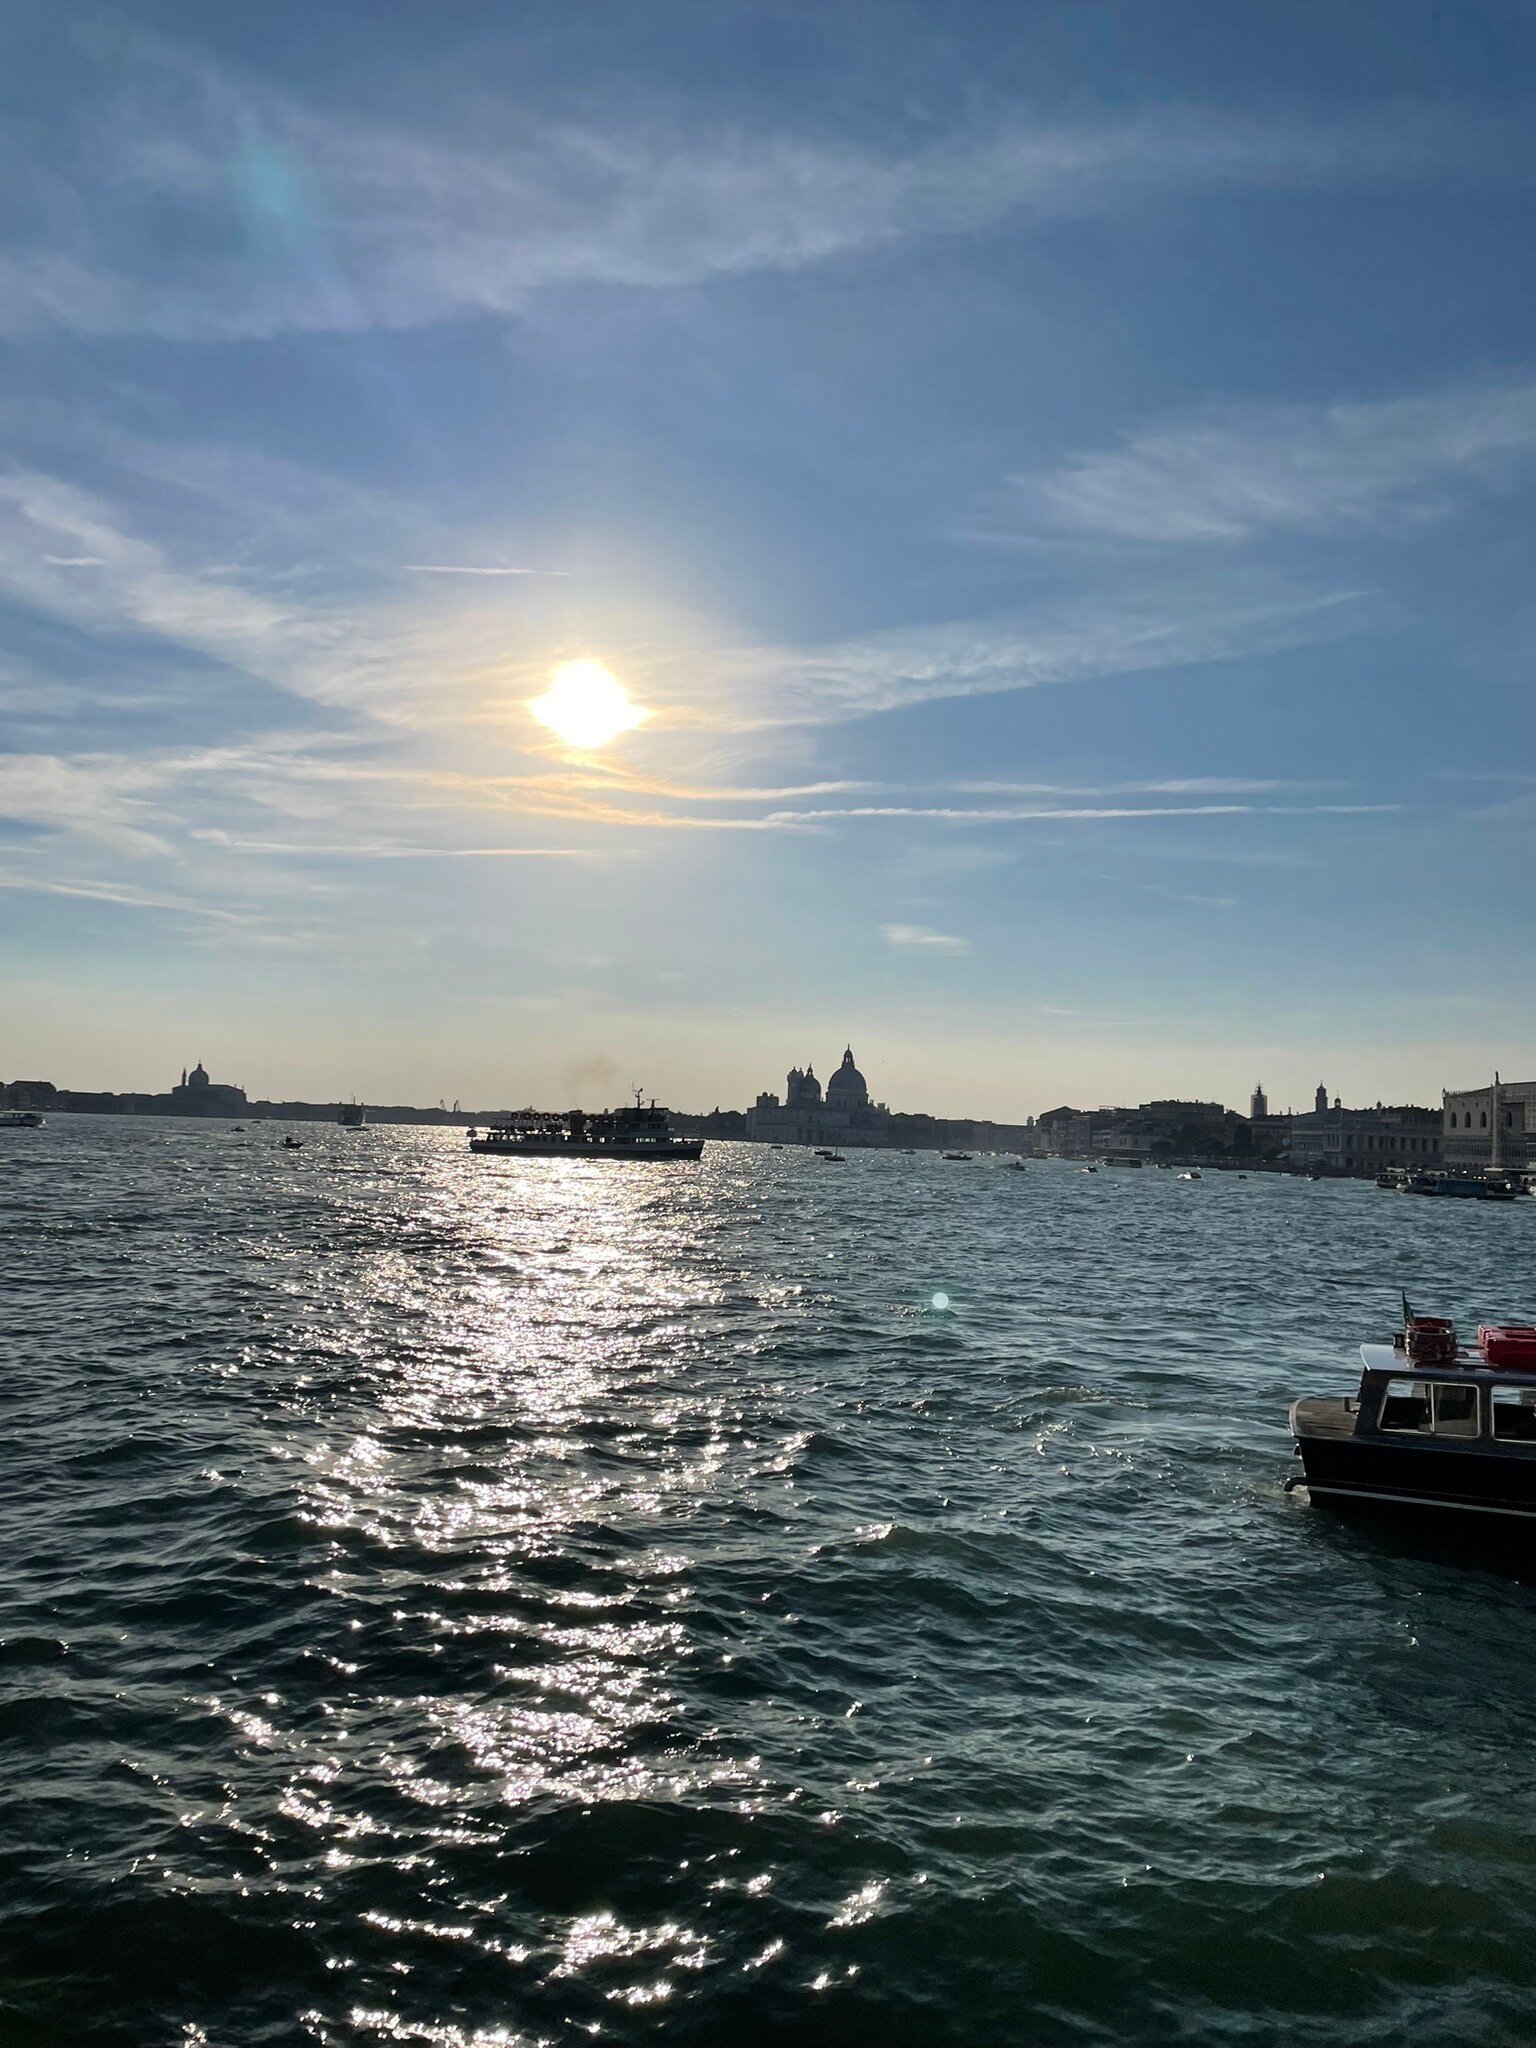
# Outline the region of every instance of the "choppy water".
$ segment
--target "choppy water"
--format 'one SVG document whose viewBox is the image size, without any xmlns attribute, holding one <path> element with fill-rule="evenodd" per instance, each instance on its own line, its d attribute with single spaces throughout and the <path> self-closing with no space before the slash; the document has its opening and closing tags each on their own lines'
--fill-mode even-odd
<svg viewBox="0 0 1536 2048">
<path fill-rule="evenodd" d="M 716 1145 L 697 1169 L 470 1161 L 456 1133 L 316 1129 L 288 1156 L 271 1130 L 60 1117 L 41 1133 L 4 1133 L 0 1489 L 0 2043 L 281 2048 L 304 2043 L 974 2044 L 1530 2042 L 1536 2034 L 1536 1612 L 1519 1572 L 1333 1520 L 1284 1495 L 1289 1397 L 1350 1384 L 1350 1346 L 1390 1323 L 1399 1287 L 1464 1319 L 1536 1309 L 1536 1206 L 1411 1202 L 1364 1187 L 1123 1173 L 867 1155 L 829 1169 L 803 1154 Z"/>
</svg>

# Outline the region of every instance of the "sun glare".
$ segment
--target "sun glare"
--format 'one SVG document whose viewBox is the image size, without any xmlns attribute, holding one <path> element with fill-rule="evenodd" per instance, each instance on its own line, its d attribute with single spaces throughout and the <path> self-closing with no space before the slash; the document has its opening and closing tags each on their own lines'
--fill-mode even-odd
<svg viewBox="0 0 1536 2048">
<path fill-rule="evenodd" d="M 554 670 L 547 693 L 529 702 L 528 708 L 536 718 L 572 748 L 585 749 L 600 747 L 642 723 L 651 714 L 633 702 L 622 684 L 601 662 L 589 658 L 564 662 Z"/>
</svg>

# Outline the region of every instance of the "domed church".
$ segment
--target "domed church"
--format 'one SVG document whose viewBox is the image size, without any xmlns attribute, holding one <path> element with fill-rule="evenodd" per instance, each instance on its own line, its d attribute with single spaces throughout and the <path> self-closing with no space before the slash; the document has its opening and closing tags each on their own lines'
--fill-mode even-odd
<svg viewBox="0 0 1536 2048">
<path fill-rule="evenodd" d="M 868 1087 L 849 1045 L 823 1091 L 811 1066 L 793 1068 L 787 1077 L 785 1100 L 767 1091 L 759 1095 L 748 1117 L 748 1137 L 762 1142 L 816 1146 L 880 1146 L 890 1143 L 890 1113 L 884 1104 L 871 1104 Z"/>
<path fill-rule="evenodd" d="M 174 1113 L 182 1115 L 227 1115 L 241 1112 L 248 1106 L 245 1091 L 237 1086 L 212 1082 L 200 1060 L 191 1071 L 183 1070 L 180 1084 L 171 1086 L 170 1095 Z"/>
<path fill-rule="evenodd" d="M 855 1062 L 850 1045 L 845 1051 L 841 1064 L 827 1084 L 826 1103 L 828 1108 L 849 1114 L 869 1107 L 868 1087 Z"/>
</svg>

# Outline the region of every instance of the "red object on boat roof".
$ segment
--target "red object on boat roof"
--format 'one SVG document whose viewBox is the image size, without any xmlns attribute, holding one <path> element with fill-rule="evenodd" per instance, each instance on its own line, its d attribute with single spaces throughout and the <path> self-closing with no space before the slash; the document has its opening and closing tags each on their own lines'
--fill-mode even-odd
<svg viewBox="0 0 1536 2048">
<path fill-rule="evenodd" d="M 1446 1318 L 1410 1314 L 1401 1332 L 1394 1337 L 1394 1347 L 1404 1350 L 1410 1363 L 1418 1365 L 1442 1365 L 1454 1363 L 1457 1353 L 1457 1341 L 1453 1322 Z"/>
<path fill-rule="evenodd" d="M 1490 1365 L 1536 1367 L 1536 1325 L 1479 1325 L 1477 1332 L 1478 1346 L 1484 1360 Z"/>
</svg>

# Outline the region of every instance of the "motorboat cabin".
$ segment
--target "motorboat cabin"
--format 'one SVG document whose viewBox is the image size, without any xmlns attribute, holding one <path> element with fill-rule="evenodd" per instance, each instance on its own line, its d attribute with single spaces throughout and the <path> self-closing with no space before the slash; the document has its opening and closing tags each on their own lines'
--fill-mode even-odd
<svg viewBox="0 0 1536 2048">
<path fill-rule="evenodd" d="M 1362 1377 L 1354 1399 L 1308 1396 L 1292 1403 L 1289 1420 L 1304 1472 L 1287 1482 L 1287 1491 L 1304 1484 L 1313 1502 L 1329 1507 L 1380 1506 L 1414 1510 L 1441 1509 L 1536 1521 L 1536 1361 L 1513 1365 L 1490 1364 L 1481 1353 L 1457 1349 L 1446 1364 L 1416 1364 L 1391 1344 L 1361 1345 Z"/>
</svg>

